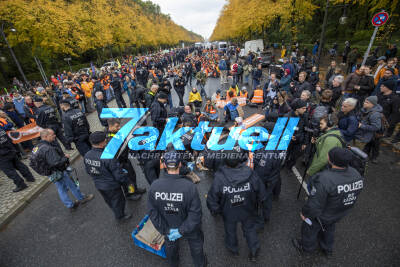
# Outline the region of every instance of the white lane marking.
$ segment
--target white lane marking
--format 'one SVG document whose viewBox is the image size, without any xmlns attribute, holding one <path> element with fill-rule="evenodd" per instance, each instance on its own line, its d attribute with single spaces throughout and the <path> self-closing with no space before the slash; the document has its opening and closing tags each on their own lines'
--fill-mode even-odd
<svg viewBox="0 0 400 267">
<path fill-rule="evenodd" d="M 292 169 L 292 171 L 296 177 L 300 184 L 302 181 L 302 177 L 299 172 L 295 166 L 293 166 Z M 307 195 L 309 195 L 308 188 L 307 190 L 307 185 L 304 181 L 302 185 L 303 187 L 303 188 Z"/>
</svg>

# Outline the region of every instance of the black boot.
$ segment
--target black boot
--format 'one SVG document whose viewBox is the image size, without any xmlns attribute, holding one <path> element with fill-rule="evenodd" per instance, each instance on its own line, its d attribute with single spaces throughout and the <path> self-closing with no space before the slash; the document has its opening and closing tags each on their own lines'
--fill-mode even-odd
<svg viewBox="0 0 400 267">
<path fill-rule="evenodd" d="M 19 192 L 27 188 L 28 187 L 24 182 L 22 185 L 18 186 L 14 189 L 13 188 L 13 192 Z"/>
</svg>

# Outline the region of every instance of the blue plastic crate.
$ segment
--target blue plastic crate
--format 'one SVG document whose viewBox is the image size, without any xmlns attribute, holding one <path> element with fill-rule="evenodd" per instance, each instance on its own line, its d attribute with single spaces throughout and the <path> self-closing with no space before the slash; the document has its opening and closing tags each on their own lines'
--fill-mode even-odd
<svg viewBox="0 0 400 267">
<path fill-rule="evenodd" d="M 133 240 L 135 245 L 144 249 L 152 253 L 162 257 L 165 258 L 166 258 L 165 245 L 164 243 L 162 247 L 160 250 L 156 250 L 153 248 L 142 242 L 136 238 L 136 234 L 140 231 L 146 222 L 148 221 L 149 217 L 147 214 L 140 222 L 137 227 L 133 230 L 132 235 Z"/>
</svg>

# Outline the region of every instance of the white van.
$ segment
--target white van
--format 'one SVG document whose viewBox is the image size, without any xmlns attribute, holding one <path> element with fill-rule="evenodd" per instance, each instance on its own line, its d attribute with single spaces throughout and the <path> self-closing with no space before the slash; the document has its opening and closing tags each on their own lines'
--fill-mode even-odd
<svg viewBox="0 0 400 267">
<path fill-rule="evenodd" d="M 249 52 L 249 51 L 256 52 L 262 52 L 264 49 L 263 40 L 261 39 L 257 39 L 259 40 L 253 40 L 245 42 L 245 45 L 244 52 L 246 56 Z"/>
<path fill-rule="evenodd" d="M 226 52 L 228 47 L 228 46 L 227 42 L 218 42 L 218 49 L 219 51 L 223 51 Z"/>
</svg>

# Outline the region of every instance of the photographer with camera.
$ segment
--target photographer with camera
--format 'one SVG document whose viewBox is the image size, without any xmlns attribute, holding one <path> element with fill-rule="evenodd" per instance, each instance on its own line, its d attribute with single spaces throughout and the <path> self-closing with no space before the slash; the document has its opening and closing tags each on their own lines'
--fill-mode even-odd
<svg viewBox="0 0 400 267">
<path fill-rule="evenodd" d="M 69 156 L 65 154 L 56 140 L 56 135 L 54 131 L 48 128 L 49 129 L 43 129 L 40 134 L 41 140 L 38 144 L 32 151 L 32 157 L 31 155 L 30 165 L 38 174 L 49 177 L 50 181 L 55 184 L 60 198 L 64 205 L 71 211 L 75 211 L 79 205 L 88 202 L 94 198 L 94 194 L 84 195 L 82 194 L 79 188 L 72 179 L 68 171 L 69 161 Z M 72 201 L 68 195 L 68 191 L 69 189 L 77 200 Z"/>
<path fill-rule="evenodd" d="M 342 144 L 336 135 L 342 138 L 340 130 L 337 127 L 338 118 L 334 114 L 326 115 L 320 119 L 319 129 L 322 134 L 319 138 L 313 137 L 311 139 L 311 143 L 315 145 L 315 152 L 312 156 L 313 158 L 311 164 L 306 173 L 311 176 L 324 169 L 328 162 L 327 154 L 332 148 L 337 147 L 342 147 Z"/>
</svg>

